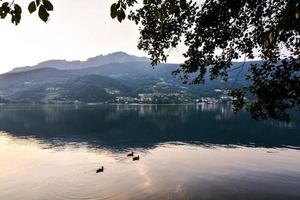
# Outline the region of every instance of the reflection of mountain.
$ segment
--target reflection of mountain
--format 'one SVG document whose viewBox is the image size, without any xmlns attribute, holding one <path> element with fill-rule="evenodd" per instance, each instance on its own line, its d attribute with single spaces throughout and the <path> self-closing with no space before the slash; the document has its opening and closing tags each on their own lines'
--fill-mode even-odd
<svg viewBox="0 0 300 200">
<path fill-rule="evenodd" d="M 199 98 L 199 96 L 215 96 L 214 89 L 222 89 L 232 86 L 235 81 L 235 87 L 246 83 L 244 77 L 251 63 L 246 63 L 242 71 L 238 70 L 232 71 L 229 76 L 229 82 L 225 84 L 222 80 L 206 81 L 205 86 L 184 85 L 175 77 L 171 75 L 172 71 L 178 68 L 178 64 L 160 64 L 153 69 L 146 58 L 133 56 L 127 54 L 122 52 L 118 52 L 104 56 L 100 56 L 83 61 L 74 61 L 70 62 L 60 60 L 44 62 L 32 67 L 16 68 L 12 72 L 0 75 L 0 97 L 13 101 L 24 102 L 32 102 L 51 103 L 60 101 L 63 102 L 70 102 L 76 100 L 84 102 L 102 102 L 116 99 L 117 96 L 136 97 L 140 94 L 172 94 L 174 99 L 183 94 L 182 99 L 187 97 L 192 98 Z M 240 63 L 234 63 L 232 68 L 238 67 Z"/>
<path fill-rule="evenodd" d="M 133 147 L 150 148 L 154 145 L 165 142 L 175 142 L 197 143 L 217 145 L 251 145 L 269 147 L 293 146 L 300 147 L 300 127 L 297 125 L 287 128 L 272 125 L 268 122 L 254 122 L 245 112 L 238 115 L 229 115 L 230 111 L 226 105 L 220 105 L 212 110 L 202 110 L 194 106 L 103 106 L 91 107 L 55 106 L 23 108 L 4 108 L 0 110 L 0 131 L 5 131 L 17 136 L 33 136 L 51 142 L 52 140 L 86 142 L 91 145 L 103 145 L 109 148 L 129 148 Z"/>
</svg>

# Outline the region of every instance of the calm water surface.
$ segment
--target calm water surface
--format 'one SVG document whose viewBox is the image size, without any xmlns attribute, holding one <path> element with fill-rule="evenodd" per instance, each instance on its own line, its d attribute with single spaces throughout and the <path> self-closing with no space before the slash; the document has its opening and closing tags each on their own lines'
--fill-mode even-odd
<svg viewBox="0 0 300 200">
<path fill-rule="evenodd" d="M 7 200 L 103 199 L 300 199 L 300 122 L 282 123 L 269 121 L 255 122 L 245 112 L 238 115 L 231 114 L 229 105 L 165 106 L 143 106 L 114 105 L 110 106 L 22 106 L 0 107 L 0 199 Z M 131 150 L 140 155 L 140 160 L 135 162 L 126 156 Z M 104 165 L 104 173 L 95 174 L 96 169 Z"/>
</svg>

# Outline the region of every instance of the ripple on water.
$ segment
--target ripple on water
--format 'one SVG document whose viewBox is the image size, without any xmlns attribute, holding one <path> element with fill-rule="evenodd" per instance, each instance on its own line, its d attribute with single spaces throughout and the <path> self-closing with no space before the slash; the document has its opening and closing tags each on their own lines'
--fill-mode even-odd
<svg viewBox="0 0 300 200">
<path fill-rule="evenodd" d="M 275 151 L 275 149 L 252 148 L 248 147 L 227 148 L 223 147 L 209 148 L 192 145 L 162 144 L 146 153 L 141 151 L 133 150 L 141 156 L 141 160 L 137 162 L 132 162 L 132 158 L 128 158 L 126 152 L 107 152 L 103 150 L 88 149 L 84 147 L 71 148 L 67 147 L 56 151 L 52 149 L 42 149 L 37 145 L 30 143 L 22 144 L 9 143 L 0 145 L 0 199 L 16 200 L 20 199 L 29 200 L 42 200 L 103 199 L 184 199 L 195 196 L 206 195 L 217 198 L 224 194 L 233 195 L 239 194 L 241 198 L 246 194 L 264 190 L 263 195 L 275 194 L 269 197 L 274 197 L 278 194 L 299 197 L 299 182 L 300 178 L 299 163 L 299 150 L 284 149 L 278 153 L 265 153 L 269 151 Z M 96 169 L 104 165 L 104 173 L 96 174 Z M 232 187 L 236 187 L 235 193 L 232 192 Z"/>
<path fill-rule="evenodd" d="M 64 165 L 63 168 L 59 168 L 51 166 L 47 167 L 47 173 L 40 179 L 36 178 L 36 188 L 33 190 L 43 191 L 42 199 L 56 200 L 65 199 L 121 199 L 136 198 L 146 192 L 140 187 L 135 180 L 134 167 L 127 163 L 126 162 L 122 169 L 119 162 L 117 167 L 115 163 L 109 163 L 105 165 L 104 173 L 95 174 L 95 170 L 99 167 L 99 162 L 87 162 L 85 163 L 72 163 Z"/>
</svg>

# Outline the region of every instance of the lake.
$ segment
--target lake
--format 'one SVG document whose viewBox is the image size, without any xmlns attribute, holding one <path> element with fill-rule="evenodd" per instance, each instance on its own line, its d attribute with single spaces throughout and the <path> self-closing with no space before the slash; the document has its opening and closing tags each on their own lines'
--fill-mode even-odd
<svg viewBox="0 0 300 200">
<path fill-rule="evenodd" d="M 80 105 L 18 106 L 0 106 L 0 200 L 13 200 L 106 199 L 294 199 L 300 199 L 300 121 L 293 121 L 289 123 L 270 121 L 254 121 L 245 111 L 237 114 L 231 113 L 231 106 L 227 104 L 202 104 L 198 105 L 110 105 L 88 106 Z M 141 160 L 135 161 L 126 155 L 133 151 Z M 100 166 L 104 166 L 104 172 L 95 173 Z"/>
</svg>

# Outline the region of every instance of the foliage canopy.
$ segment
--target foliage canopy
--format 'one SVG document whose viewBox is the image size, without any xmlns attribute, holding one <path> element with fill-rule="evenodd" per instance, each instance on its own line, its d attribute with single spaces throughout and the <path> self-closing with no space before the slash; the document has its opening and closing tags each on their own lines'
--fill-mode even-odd
<svg viewBox="0 0 300 200">
<path fill-rule="evenodd" d="M 169 50 L 176 47 L 182 42 L 187 46 L 187 50 L 184 54 L 185 60 L 173 74 L 180 76 L 184 83 L 197 84 L 202 84 L 208 79 L 222 78 L 226 80 L 231 70 L 242 70 L 243 64 L 239 68 L 231 69 L 232 61 L 238 59 L 253 59 L 259 57 L 262 61 L 261 65 L 253 64 L 246 78 L 251 82 L 248 86 L 241 88 L 231 88 L 231 94 L 234 98 L 233 104 L 236 112 L 245 106 L 251 113 L 254 118 L 272 118 L 282 120 L 289 120 L 289 109 L 300 109 L 300 34 L 300 0 L 221 0 L 205 0 L 201 6 L 194 1 L 182 0 L 144 0 L 138 9 L 136 0 L 120 0 L 113 5 L 111 10 L 112 18 L 116 17 L 120 22 L 125 18 L 123 13 L 129 6 L 128 18 L 140 26 L 140 36 L 138 48 L 148 52 L 154 65 L 167 60 Z M 245 96 L 249 96 L 251 100 L 245 100 Z"/>
<path fill-rule="evenodd" d="M 16 25 L 20 24 L 22 13 L 22 9 L 20 5 L 14 2 L 14 0 L 11 2 L 0 0 L 0 18 L 5 19 L 7 16 L 11 16 L 11 22 Z M 30 2 L 28 6 L 28 10 L 30 14 L 38 10 L 38 14 L 39 18 L 45 22 L 47 22 L 49 18 L 49 11 L 53 11 L 53 7 L 52 3 L 48 0 L 35 0 Z"/>
</svg>

